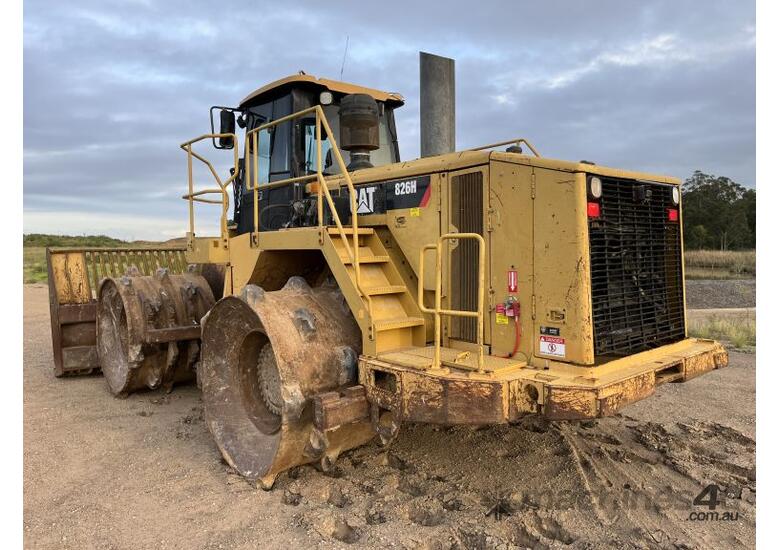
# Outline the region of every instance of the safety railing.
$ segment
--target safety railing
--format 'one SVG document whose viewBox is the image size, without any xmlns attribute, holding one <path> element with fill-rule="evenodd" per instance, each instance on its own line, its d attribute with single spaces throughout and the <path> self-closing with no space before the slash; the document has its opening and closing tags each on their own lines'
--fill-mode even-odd
<svg viewBox="0 0 780 550">
<path fill-rule="evenodd" d="M 523 144 L 527 146 L 537 158 L 541 156 L 536 149 L 527 139 L 523 138 L 515 138 L 517 139 L 508 140 L 500 142 L 490 144 L 470 149 L 468 151 L 475 151 L 491 149 L 505 145 L 509 145 L 511 144 L 519 146 Z"/>
<path fill-rule="evenodd" d="M 253 192 L 253 220 L 255 236 L 260 232 L 259 192 L 266 189 L 278 188 L 295 183 L 316 182 L 318 228 L 320 232 L 320 243 L 324 242 L 326 230 L 324 215 L 324 202 L 327 202 L 331 215 L 355 273 L 355 285 L 366 302 L 369 318 L 373 320 L 371 295 L 362 287 L 359 245 L 357 204 L 357 195 L 350 175 L 347 169 L 332 131 L 321 106 L 317 105 L 261 125 L 246 132 L 245 137 L 244 173 L 246 174 L 246 189 Z M 259 182 L 259 136 L 261 132 L 286 122 L 312 115 L 315 117 L 316 171 L 307 175 L 266 182 Z M 350 201 L 352 243 L 350 244 L 322 170 L 322 130 L 331 147 L 331 155 L 335 160 L 348 190 Z"/>
<path fill-rule="evenodd" d="M 423 247 L 420 252 L 420 263 L 418 283 L 418 305 L 422 312 L 434 314 L 434 349 L 433 368 L 439 368 L 441 364 L 441 315 L 477 318 L 477 332 L 478 372 L 484 372 L 484 299 L 485 277 L 484 273 L 485 257 L 485 242 L 483 237 L 476 233 L 448 233 L 440 236 L 436 244 L 430 244 Z M 478 265 L 477 311 L 463 310 L 442 309 L 441 305 L 442 293 L 442 249 L 445 240 L 464 240 L 472 239 L 477 241 L 479 246 Z M 429 308 L 424 305 L 424 271 L 425 253 L 430 250 L 436 250 L 434 309 Z"/>
<path fill-rule="evenodd" d="M 190 244 L 195 235 L 194 206 L 196 202 L 210 204 L 219 204 L 223 207 L 220 219 L 220 235 L 223 247 L 227 247 L 228 239 L 227 219 L 229 206 L 229 196 L 226 188 L 233 183 L 238 175 L 239 161 L 237 148 L 234 148 L 234 162 L 233 173 L 227 180 L 223 181 L 211 163 L 206 158 L 192 150 L 193 145 L 198 142 L 207 139 L 230 137 L 236 144 L 236 135 L 232 133 L 212 133 L 199 136 L 180 145 L 187 154 L 188 178 L 188 193 L 181 197 L 189 202 L 189 225 L 188 240 Z M 205 164 L 218 184 L 219 188 L 208 188 L 195 191 L 193 173 L 193 157 Z M 204 198 L 206 195 L 220 195 L 220 199 Z"/>
</svg>

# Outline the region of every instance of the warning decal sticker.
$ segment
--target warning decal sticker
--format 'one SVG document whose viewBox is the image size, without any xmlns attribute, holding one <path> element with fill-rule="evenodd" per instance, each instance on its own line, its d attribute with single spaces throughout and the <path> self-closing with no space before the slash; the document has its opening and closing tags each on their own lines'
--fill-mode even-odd
<svg viewBox="0 0 780 550">
<path fill-rule="evenodd" d="M 507 280 L 508 292 L 512 293 L 516 293 L 518 289 L 518 275 L 516 270 L 509 270 L 507 273 Z"/>
<path fill-rule="evenodd" d="M 548 336 L 540 336 L 539 341 L 539 353 L 541 354 L 559 357 L 565 357 L 565 340 L 564 338 Z"/>
</svg>

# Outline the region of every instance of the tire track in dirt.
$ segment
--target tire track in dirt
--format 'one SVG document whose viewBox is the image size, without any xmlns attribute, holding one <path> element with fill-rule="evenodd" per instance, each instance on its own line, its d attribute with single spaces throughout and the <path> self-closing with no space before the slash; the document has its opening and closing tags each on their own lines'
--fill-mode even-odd
<svg viewBox="0 0 780 550">
<path fill-rule="evenodd" d="M 336 478 L 329 478 L 309 467 L 300 467 L 290 479 L 281 478 L 281 503 L 297 507 L 296 524 L 310 536 L 319 537 L 322 543 L 335 542 L 382 546 L 392 540 L 408 548 L 589 547 L 593 545 L 693 548 L 752 547 L 751 530 L 736 534 L 728 526 L 704 525 L 684 520 L 693 509 L 692 500 L 709 482 L 718 482 L 725 489 L 728 508 L 737 508 L 749 524 L 754 522 L 755 507 L 727 488 L 756 488 L 749 475 L 755 442 L 749 437 L 714 423 L 678 423 L 667 426 L 620 417 L 585 423 L 548 423 L 532 417 L 515 427 L 435 429 L 429 426 L 414 426 L 387 451 L 374 444 L 339 458 Z M 717 447 L 728 441 L 732 455 L 743 458 L 735 462 L 719 457 Z M 490 462 L 478 460 L 479 455 L 492 458 Z"/>
</svg>

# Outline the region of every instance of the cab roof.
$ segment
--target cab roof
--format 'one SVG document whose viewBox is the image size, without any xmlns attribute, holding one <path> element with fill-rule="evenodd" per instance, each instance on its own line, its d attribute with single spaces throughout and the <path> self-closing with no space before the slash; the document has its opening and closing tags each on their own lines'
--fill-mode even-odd
<svg viewBox="0 0 780 550">
<path fill-rule="evenodd" d="M 393 106 L 400 106 L 404 104 L 404 99 L 402 95 L 394 92 L 387 92 L 339 81 L 316 77 L 302 72 L 283 78 L 270 83 L 254 91 L 241 101 L 240 108 L 250 103 L 260 103 L 264 97 L 274 95 L 280 89 L 297 85 L 311 86 L 337 93 L 348 94 L 359 93 L 369 95 L 378 101 L 385 102 Z"/>
</svg>

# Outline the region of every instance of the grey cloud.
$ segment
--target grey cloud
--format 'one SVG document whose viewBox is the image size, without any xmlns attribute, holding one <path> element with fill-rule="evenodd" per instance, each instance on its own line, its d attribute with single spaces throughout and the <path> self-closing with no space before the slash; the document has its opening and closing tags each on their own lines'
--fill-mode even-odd
<svg viewBox="0 0 780 550">
<path fill-rule="evenodd" d="M 720 1 L 635 3 L 618 0 L 595 2 L 447 2 L 342 3 L 152 2 L 28 0 L 25 4 L 24 39 L 24 204 L 26 213 L 99 211 L 127 217 L 135 215 L 166 220 L 179 216 L 184 226 L 185 159 L 177 144 L 208 130 L 207 109 L 212 104 L 234 104 L 258 86 L 301 69 L 316 75 L 338 78 L 346 35 L 351 39 L 344 80 L 403 93 L 408 103 L 397 115 L 403 158 L 415 158 L 419 152 L 417 51 L 422 50 L 456 57 L 459 149 L 520 135 L 530 138 L 548 156 L 577 160 L 585 158 L 612 165 L 686 177 L 696 169 L 727 175 L 748 186 L 755 186 L 755 5 Z M 35 231 L 40 216 L 26 216 L 25 231 Z M 73 216 L 64 231 L 85 231 Z M 226 167 L 228 156 L 206 149 Z"/>
</svg>

